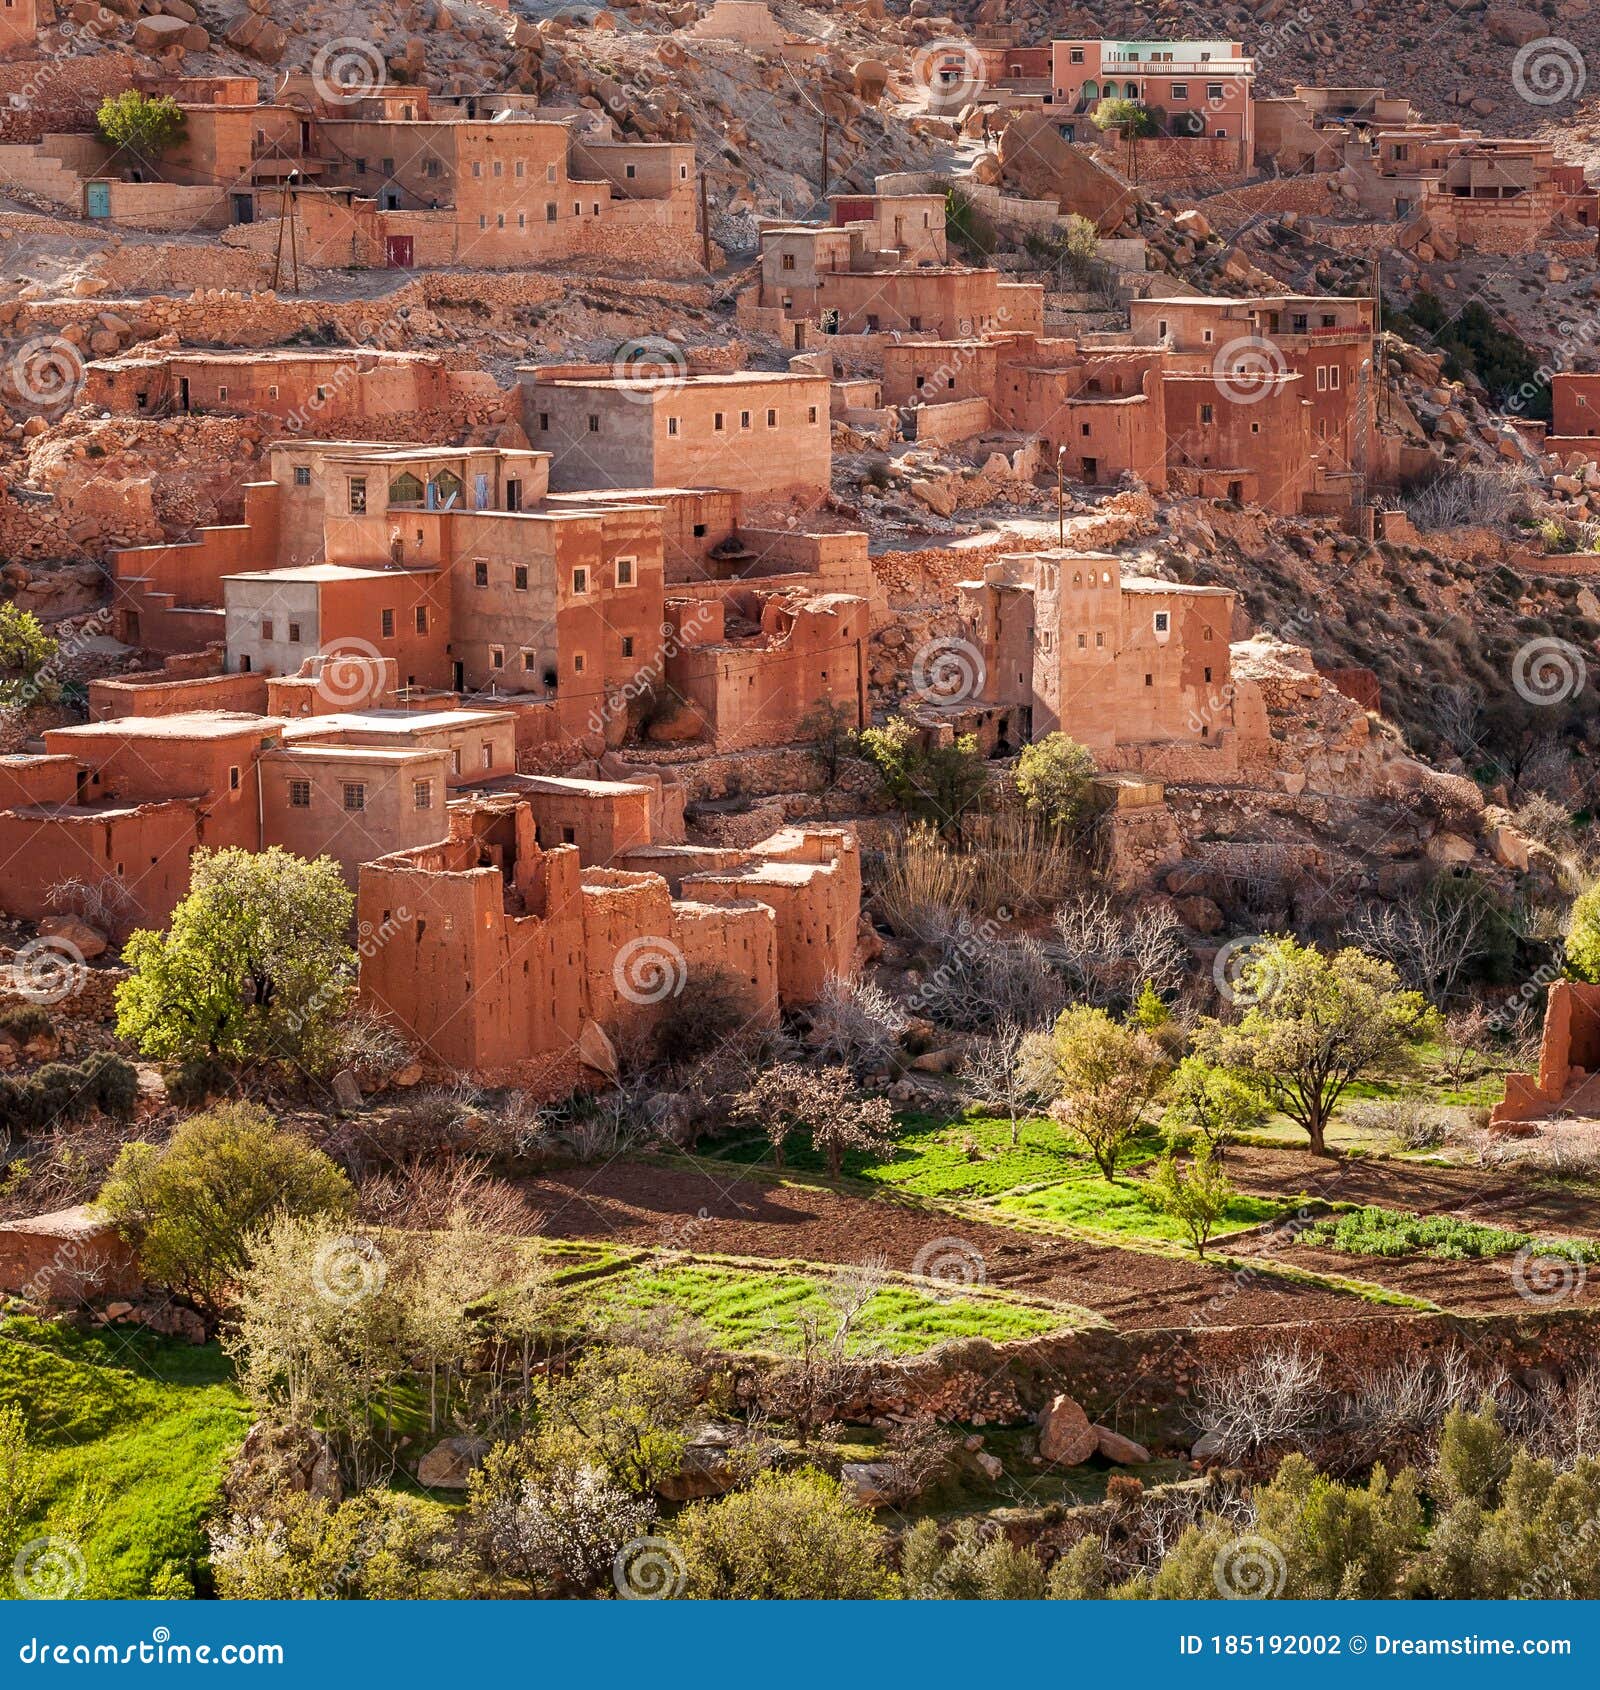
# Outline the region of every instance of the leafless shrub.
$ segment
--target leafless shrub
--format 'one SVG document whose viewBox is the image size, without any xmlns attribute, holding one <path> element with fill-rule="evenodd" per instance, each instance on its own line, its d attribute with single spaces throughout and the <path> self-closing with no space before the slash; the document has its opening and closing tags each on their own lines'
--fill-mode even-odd
<svg viewBox="0 0 1600 1690">
<path fill-rule="evenodd" d="M 1051 965 L 1045 946 L 1028 934 L 1008 940 L 984 927 L 961 921 L 939 939 L 939 959 L 923 976 L 909 1007 L 940 1024 L 964 1031 L 979 1031 L 1008 1020 L 1031 1025 L 1054 1018 L 1068 1001 L 1065 981 Z"/>
<path fill-rule="evenodd" d="M 1345 1116 L 1350 1123 L 1363 1129 L 1379 1133 L 1393 1140 L 1398 1147 L 1410 1150 L 1434 1149 L 1445 1141 L 1446 1119 L 1441 1112 L 1416 1099 L 1397 1098 L 1360 1102 L 1347 1106 Z"/>
<path fill-rule="evenodd" d="M 124 883 L 111 877 L 90 880 L 72 875 L 52 884 L 46 894 L 46 902 L 51 909 L 74 916 L 105 932 L 114 931 L 135 913 L 136 907 L 133 895 Z"/>
<path fill-rule="evenodd" d="M 880 1256 L 841 1269 L 826 1291 L 824 1307 L 807 1311 L 799 1318 L 798 1355 L 768 1376 L 774 1416 L 793 1425 L 802 1447 L 815 1440 L 827 1441 L 837 1433 L 837 1418 L 859 1386 L 867 1364 L 874 1360 L 876 1352 L 860 1340 L 858 1330 L 863 1314 L 885 1280 L 885 1262 Z"/>
<path fill-rule="evenodd" d="M 892 1487 L 897 1499 L 904 1503 L 911 1502 L 939 1483 L 947 1473 L 958 1441 L 934 1415 L 925 1413 L 893 1427 L 885 1439 L 884 1453 L 892 1471 Z"/>
<path fill-rule="evenodd" d="M 1363 949 L 1394 964 L 1408 984 L 1438 1003 L 1450 999 L 1470 966 L 1488 953 L 1500 915 L 1487 898 L 1426 896 L 1402 904 L 1369 902 L 1358 911 L 1346 929 L 1350 941 Z"/>
<path fill-rule="evenodd" d="M 1132 994 L 1147 980 L 1164 995 L 1176 990 L 1186 976 L 1188 957 L 1181 936 L 1181 926 L 1168 904 L 1147 904 L 1133 911 L 1119 910 L 1105 892 L 1088 892 L 1064 902 L 1055 912 L 1054 925 L 1062 968 L 1077 997 L 1103 1007 Z"/>
<path fill-rule="evenodd" d="M 1325 1423 L 1331 1397 L 1320 1356 L 1296 1343 L 1293 1347 L 1266 1349 L 1240 1363 L 1206 1362 L 1196 1381 L 1196 1425 L 1217 1456 L 1235 1461 L 1265 1449 L 1309 1447 Z"/>
<path fill-rule="evenodd" d="M 1418 529 L 1425 531 L 1469 526 L 1496 527 L 1508 521 L 1533 484 L 1530 473 L 1518 466 L 1483 468 L 1475 466 L 1464 466 L 1446 471 L 1418 491 L 1404 495 L 1401 502 L 1409 518 Z"/>
<path fill-rule="evenodd" d="M 813 1043 L 822 1061 L 843 1063 L 858 1072 L 876 1071 L 892 1063 L 908 1019 L 903 1009 L 889 994 L 860 975 L 830 975 L 810 1012 Z"/>
<path fill-rule="evenodd" d="M 1575 839 L 1571 816 L 1567 809 L 1543 794 L 1535 794 L 1516 810 L 1513 819 L 1518 830 L 1559 855 L 1572 851 Z"/>
<path fill-rule="evenodd" d="M 358 1188 L 363 1218 L 376 1225 L 434 1232 L 454 1223 L 488 1236 L 530 1236 L 539 1230 L 543 1217 L 514 1185 L 491 1174 L 486 1160 L 468 1157 L 415 1157 L 396 1169 L 368 1176 Z"/>
<path fill-rule="evenodd" d="M 1600 1458 L 1600 1362 L 1590 1360 L 1577 1365 L 1561 1382 L 1544 1375 L 1521 1397 L 1502 1406 L 1502 1419 L 1509 1429 L 1525 1443 L 1533 1454 L 1552 1460 L 1562 1470 L 1582 1460 Z"/>
<path fill-rule="evenodd" d="M 1465 1353 L 1456 1349 L 1443 1356 L 1412 1356 L 1361 1377 L 1341 1398 L 1335 1413 L 1337 1429 L 1348 1437 L 1351 1455 L 1362 1465 L 1382 1459 L 1390 1467 L 1431 1460 L 1438 1431 L 1451 1410 L 1475 1407 L 1486 1396 L 1498 1396 L 1506 1384 L 1504 1373 L 1487 1373 L 1474 1367 Z"/>
<path fill-rule="evenodd" d="M 363 1068 L 387 1075 L 404 1066 L 412 1057 L 412 1051 L 390 1023 L 369 1011 L 358 1009 L 347 1015 L 336 1031 L 333 1062 L 336 1067 Z"/>
</svg>

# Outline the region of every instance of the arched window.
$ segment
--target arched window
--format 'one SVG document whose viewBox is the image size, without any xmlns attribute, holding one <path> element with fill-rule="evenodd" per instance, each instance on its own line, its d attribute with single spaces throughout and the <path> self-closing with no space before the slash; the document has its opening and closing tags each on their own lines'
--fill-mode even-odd
<svg viewBox="0 0 1600 1690">
<path fill-rule="evenodd" d="M 1088 79 L 1083 84 L 1081 90 L 1081 96 L 1084 101 L 1092 101 L 1099 98 L 1099 88 L 1097 82 L 1093 79 Z"/>
<path fill-rule="evenodd" d="M 389 484 L 388 499 L 390 504 L 421 504 L 424 498 L 424 486 L 421 480 L 410 472 L 402 472 Z"/>
<path fill-rule="evenodd" d="M 1125 94 L 1127 98 L 1135 100 L 1139 98 L 1139 88 L 1137 83 L 1130 81 L 1125 84 Z"/>
<path fill-rule="evenodd" d="M 433 498 L 438 508 L 448 508 L 461 497 L 463 486 L 461 479 L 448 470 L 441 470 L 433 478 L 430 484 Z"/>
</svg>

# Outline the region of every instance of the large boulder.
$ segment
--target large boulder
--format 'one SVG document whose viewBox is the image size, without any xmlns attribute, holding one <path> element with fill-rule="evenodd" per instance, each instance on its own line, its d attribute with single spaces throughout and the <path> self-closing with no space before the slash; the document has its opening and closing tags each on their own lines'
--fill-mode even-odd
<svg viewBox="0 0 1600 1690">
<path fill-rule="evenodd" d="M 1098 1440 L 1098 1452 L 1103 1458 L 1118 1464 L 1145 1464 L 1152 1459 L 1149 1449 L 1134 1440 L 1105 1427 L 1096 1425 L 1092 1428 Z"/>
<path fill-rule="evenodd" d="M 459 1436 L 444 1439 L 422 1457 L 417 1470 L 418 1483 L 429 1488 L 464 1490 L 467 1486 L 472 1472 L 482 1461 L 488 1450 L 486 1440 Z"/>
<path fill-rule="evenodd" d="M 1099 1450 L 1099 1434 L 1080 1405 L 1070 1396 L 1058 1393 L 1040 1414 L 1039 1454 L 1047 1463 L 1067 1466 L 1078 1465 L 1090 1459 Z"/>
<path fill-rule="evenodd" d="M 1134 192 L 1114 174 L 1097 163 L 1084 148 L 1062 139 L 1052 114 L 1022 112 L 1012 118 L 999 138 L 999 155 L 1003 184 L 1030 198 L 1056 201 L 1061 212 L 1084 216 L 1104 233 L 1119 226 L 1135 201 Z"/>
<path fill-rule="evenodd" d="M 843 1463 L 840 1472 L 841 1483 L 848 1498 L 858 1506 L 865 1508 L 878 1508 L 891 1506 L 901 1499 L 900 1476 L 896 1464 L 889 1462 Z"/>
</svg>

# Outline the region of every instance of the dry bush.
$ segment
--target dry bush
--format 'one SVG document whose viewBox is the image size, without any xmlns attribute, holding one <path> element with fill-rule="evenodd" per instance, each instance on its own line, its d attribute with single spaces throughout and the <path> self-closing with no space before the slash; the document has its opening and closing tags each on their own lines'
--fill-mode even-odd
<svg viewBox="0 0 1600 1690">
<path fill-rule="evenodd" d="M 1447 1415 L 1455 1409 L 1474 1409 L 1486 1396 L 1497 1397 L 1505 1390 L 1507 1376 L 1475 1367 L 1464 1351 L 1455 1350 L 1441 1358 L 1435 1354 L 1408 1357 L 1376 1371 L 1365 1373 L 1341 1397 L 1334 1416 L 1351 1464 L 1362 1468 L 1380 1460 L 1392 1471 L 1405 1464 L 1431 1465 L 1439 1432 Z"/>
<path fill-rule="evenodd" d="M 1600 1458 L 1600 1362 L 1590 1359 L 1575 1366 L 1561 1382 L 1542 1374 L 1524 1394 L 1503 1396 L 1500 1406 L 1502 1422 L 1512 1434 L 1527 1444 L 1533 1455 L 1551 1460 L 1559 1469 L 1569 1469 L 1580 1461 Z"/>
<path fill-rule="evenodd" d="M 935 828 L 919 824 L 908 829 L 904 836 L 889 846 L 872 866 L 870 899 L 895 934 L 914 939 L 930 938 L 936 922 L 941 927 L 953 922 L 968 903 L 968 892 L 974 869 L 973 858 L 959 856 L 941 841 Z"/>
<path fill-rule="evenodd" d="M 1489 1129 L 1484 1118 L 1448 1130 L 1448 1142 L 1468 1152 L 1479 1167 L 1521 1171 L 1531 1175 L 1576 1180 L 1600 1178 L 1600 1121 L 1553 1121 L 1543 1124 L 1535 1135 L 1514 1137 Z M 1486 1117 L 1486 1111 L 1477 1111 L 1477 1116 Z"/>
<path fill-rule="evenodd" d="M 885 1440 L 883 1453 L 892 1470 L 891 1485 L 896 1498 L 901 1503 L 911 1502 L 939 1484 L 948 1473 L 959 1441 L 932 1413 L 923 1413 L 892 1427 Z"/>
<path fill-rule="evenodd" d="M 1420 1150 L 1438 1147 L 1445 1142 L 1447 1116 L 1417 1099 L 1396 1098 L 1352 1103 L 1345 1108 L 1344 1115 L 1349 1124 L 1388 1136 L 1402 1149 Z"/>
<path fill-rule="evenodd" d="M 1165 902 L 1120 909 L 1105 892 L 1083 892 L 1063 903 L 1055 912 L 1056 955 L 1076 998 L 1102 1008 L 1133 996 L 1146 981 L 1165 997 L 1176 991 L 1187 977 L 1189 959 L 1176 916 Z"/>
<path fill-rule="evenodd" d="M 1333 1396 L 1325 1378 L 1321 1356 L 1297 1343 L 1293 1346 L 1268 1349 L 1237 1363 L 1206 1362 L 1199 1371 L 1195 1392 L 1195 1424 L 1203 1436 L 1212 1442 L 1217 1456 L 1235 1462 L 1264 1450 L 1310 1448 L 1325 1427 Z"/>
<path fill-rule="evenodd" d="M 1011 940 L 961 921 L 938 941 L 938 959 L 926 970 L 908 1006 L 915 1013 L 960 1031 L 981 1031 L 1007 1021 L 1029 1028 L 1052 1020 L 1067 1005 L 1067 987 L 1041 943 L 1027 934 Z"/>
<path fill-rule="evenodd" d="M 886 992 L 860 975 L 842 976 L 830 975 L 819 998 L 810 1007 L 813 1046 L 822 1062 L 839 1062 L 861 1073 L 880 1070 L 894 1062 L 908 1019 L 900 1004 Z"/>
<path fill-rule="evenodd" d="M 695 972 L 678 995 L 669 1001 L 654 1030 L 655 1052 L 663 1062 L 673 1067 L 693 1063 L 707 1057 L 726 1044 L 743 1042 L 742 1037 L 752 1024 L 738 980 L 726 969 L 716 968 Z"/>
<path fill-rule="evenodd" d="M 491 1174 L 486 1160 L 449 1154 L 443 1157 L 416 1157 L 392 1170 L 367 1177 L 358 1188 L 362 1217 L 372 1224 L 432 1232 L 454 1224 L 488 1236 L 527 1236 L 538 1232 L 544 1218 L 515 1186 Z"/>
<path fill-rule="evenodd" d="M 1497 528 L 1512 517 L 1533 484 L 1530 472 L 1520 467 L 1481 468 L 1474 466 L 1445 471 L 1420 490 L 1403 495 L 1401 502 L 1409 518 L 1418 529 L 1424 531 L 1468 526 Z"/>
</svg>

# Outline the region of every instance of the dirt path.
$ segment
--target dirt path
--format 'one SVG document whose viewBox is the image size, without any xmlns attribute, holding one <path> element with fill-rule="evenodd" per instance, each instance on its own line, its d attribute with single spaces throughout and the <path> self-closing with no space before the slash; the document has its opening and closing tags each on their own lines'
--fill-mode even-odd
<svg viewBox="0 0 1600 1690">
<path fill-rule="evenodd" d="M 887 1196 L 872 1199 L 810 1187 L 778 1186 L 727 1172 L 616 1161 L 603 1167 L 565 1170 L 518 1183 L 530 1203 L 544 1214 L 546 1235 L 771 1258 L 850 1263 L 881 1255 L 892 1270 L 909 1272 L 925 1247 L 980 1258 L 985 1282 L 1095 1310 L 1118 1328 L 1264 1325 L 1391 1315 L 1395 1311 L 1344 1292 L 1253 1275 L 1242 1280 L 1221 1267 L 1059 1238 L 910 1206 Z"/>
</svg>

